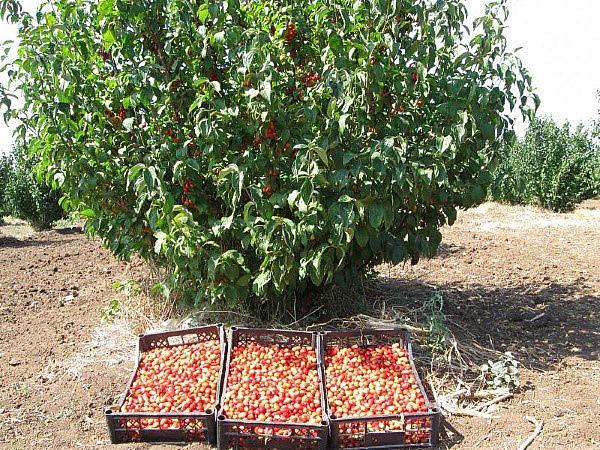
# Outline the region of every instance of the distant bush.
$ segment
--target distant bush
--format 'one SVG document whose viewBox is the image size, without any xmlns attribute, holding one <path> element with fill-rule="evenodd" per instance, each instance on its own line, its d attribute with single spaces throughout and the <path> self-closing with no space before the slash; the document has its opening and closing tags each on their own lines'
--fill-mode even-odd
<svg viewBox="0 0 600 450">
<path fill-rule="evenodd" d="M 10 155 L 0 155 L 0 223 L 2 222 L 2 218 L 10 213 L 9 212 L 8 201 L 5 197 L 6 188 L 11 177 L 14 171 L 13 165 L 13 161 Z"/>
<path fill-rule="evenodd" d="M 2 202 L 0 204 L 3 210 L 2 215 L 11 215 L 27 221 L 34 229 L 39 230 L 51 228 L 53 222 L 64 217 L 64 212 L 59 205 L 60 192 L 54 190 L 42 181 L 36 178 L 35 167 L 36 161 L 22 150 L 18 150 L 11 155 L 5 156 L 0 164 L 0 181 L 1 185 L 0 189 L 4 189 Z"/>
<path fill-rule="evenodd" d="M 568 123 L 560 127 L 551 119 L 535 119 L 531 124 L 524 138 L 516 141 L 513 145 L 506 146 L 501 152 L 491 189 L 491 197 L 495 200 L 518 204 L 535 204 L 557 211 L 571 210 L 582 201 L 598 195 L 600 191 L 600 148 L 594 144 L 592 134 L 579 126 L 573 131 Z"/>
</svg>

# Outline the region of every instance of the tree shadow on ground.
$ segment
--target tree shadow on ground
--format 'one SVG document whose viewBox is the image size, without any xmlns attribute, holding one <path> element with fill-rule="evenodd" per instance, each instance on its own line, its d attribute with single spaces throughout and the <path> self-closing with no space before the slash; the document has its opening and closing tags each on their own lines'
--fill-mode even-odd
<svg viewBox="0 0 600 450">
<path fill-rule="evenodd" d="M 466 247 L 450 243 L 442 242 L 439 246 L 436 253 L 435 258 L 443 258 L 452 256 L 464 252 L 465 248 Z"/>
<path fill-rule="evenodd" d="M 61 235 L 65 235 L 82 234 L 83 232 L 82 228 L 80 227 L 75 226 L 73 227 L 59 228 L 55 228 L 54 231 L 59 234 Z"/>
<path fill-rule="evenodd" d="M 367 301 L 367 305 L 373 312 L 382 310 L 383 304 L 388 310 L 396 305 L 406 310 L 421 308 L 425 300 L 431 297 L 435 291 L 441 292 L 444 299 L 444 312 L 449 322 L 449 328 L 457 337 L 466 336 L 481 346 L 499 351 L 512 351 L 523 365 L 531 369 L 544 370 L 556 366 L 564 357 L 575 356 L 595 361 L 600 360 L 600 297 L 593 295 L 583 295 L 577 284 L 565 284 L 551 283 L 534 291 L 531 286 L 519 285 L 504 287 L 451 283 L 438 286 L 417 280 L 407 280 L 378 277 L 373 287 L 374 295 Z"/>
<path fill-rule="evenodd" d="M 48 240 L 23 240 L 19 239 L 9 236 L 0 237 L 0 249 L 5 248 L 18 248 L 40 246 L 38 247 L 46 246 L 52 244 L 52 241 Z"/>
<path fill-rule="evenodd" d="M 0 236 L 0 251 L 4 248 L 17 248 L 36 247 L 59 246 L 67 242 L 66 240 L 48 239 L 42 239 L 40 240 L 31 238 L 23 239 L 18 239 L 14 237 L 10 236 Z"/>
</svg>

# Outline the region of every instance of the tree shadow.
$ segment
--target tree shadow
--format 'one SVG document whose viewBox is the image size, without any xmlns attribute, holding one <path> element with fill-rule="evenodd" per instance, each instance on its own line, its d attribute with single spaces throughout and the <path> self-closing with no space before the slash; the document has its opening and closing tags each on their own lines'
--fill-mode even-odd
<svg viewBox="0 0 600 450">
<path fill-rule="evenodd" d="M 444 300 L 444 313 L 449 321 L 450 329 L 458 336 L 467 335 L 482 347 L 496 350 L 513 352 L 521 363 L 532 369 L 543 370 L 553 367 L 565 357 L 576 356 L 594 361 L 600 360 L 600 296 L 582 294 L 577 283 L 567 284 L 552 283 L 536 289 L 526 285 L 502 287 L 455 283 L 440 285 L 429 284 L 418 280 L 405 280 L 380 277 L 376 282 L 376 291 L 384 294 L 379 299 L 373 298 L 375 302 L 386 302 L 388 307 L 396 305 L 406 308 L 418 308 L 437 291 L 442 293 Z"/>
<path fill-rule="evenodd" d="M 456 255 L 461 253 L 465 251 L 465 248 L 466 247 L 450 243 L 442 242 L 439 246 L 435 255 L 436 258 L 444 258 Z"/>
<path fill-rule="evenodd" d="M 0 236 L 0 251 L 4 248 L 19 248 L 36 247 L 53 246 L 60 245 L 68 241 L 64 240 L 52 240 L 46 239 L 42 240 L 38 240 L 30 238 L 21 240 L 11 236 Z"/>
<path fill-rule="evenodd" d="M 56 228 L 53 231 L 57 233 L 57 234 L 64 235 L 83 234 L 83 231 L 81 227 L 73 226 L 74 227 Z"/>
</svg>

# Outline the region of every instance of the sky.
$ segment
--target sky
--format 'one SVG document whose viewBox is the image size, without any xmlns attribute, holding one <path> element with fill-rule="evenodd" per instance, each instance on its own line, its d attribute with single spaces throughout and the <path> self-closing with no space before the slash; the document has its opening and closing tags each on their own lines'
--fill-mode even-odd
<svg viewBox="0 0 600 450">
<path fill-rule="evenodd" d="M 523 47 L 520 55 L 533 77 L 533 82 L 542 101 L 539 112 L 551 116 L 559 122 L 588 123 L 599 115 L 600 102 L 595 94 L 600 88 L 600 0 L 508 0 L 511 13 L 508 24 L 507 36 L 510 48 Z M 12 144 L 12 128 L 8 127 L 0 120 L 0 153 L 9 150 Z M 473 16 L 482 14 L 486 0 L 465 0 L 470 12 Z M 0 22 L 0 41 L 16 38 L 16 28 Z M 34 9 L 41 0 L 24 0 L 27 9 Z M 6 81 L 0 78 L 0 82 Z"/>
</svg>

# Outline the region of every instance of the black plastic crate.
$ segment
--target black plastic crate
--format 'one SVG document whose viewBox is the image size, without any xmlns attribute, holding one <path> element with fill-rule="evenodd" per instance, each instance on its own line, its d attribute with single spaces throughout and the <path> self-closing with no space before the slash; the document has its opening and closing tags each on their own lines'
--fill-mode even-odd
<svg viewBox="0 0 600 450">
<path fill-rule="evenodd" d="M 221 403 L 217 422 L 218 448 L 222 450 L 248 448 L 260 449 L 303 450 L 325 450 L 327 446 L 329 430 L 326 418 L 324 417 L 320 425 L 296 423 L 263 422 L 252 420 L 227 419 L 223 414 L 223 406 Z M 321 407 L 325 416 L 325 407 L 323 376 L 319 345 L 319 337 L 317 333 L 296 331 L 242 328 L 232 327 L 228 345 L 229 349 L 226 362 L 221 401 L 222 403 L 227 390 L 227 383 L 232 351 L 238 345 L 254 342 L 265 345 L 277 344 L 286 347 L 291 347 L 301 345 L 311 346 L 315 349 L 317 360 L 317 368 L 321 401 Z"/>
<path fill-rule="evenodd" d="M 322 332 L 321 337 L 320 350 L 323 363 L 323 374 L 326 406 L 331 433 L 330 448 L 335 449 L 344 449 L 348 448 L 363 449 L 433 448 L 438 446 L 441 415 L 440 411 L 436 404 L 430 401 L 414 363 L 411 341 L 408 332 L 401 330 L 364 329 L 360 330 Z M 411 368 L 416 381 L 428 407 L 428 412 L 422 412 L 352 418 L 339 418 L 332 414 L 328 403 L 325 367 L 325 353 L 328 347 L 335 346 L 343 348 L 354 345 L 367 346 L 390 345 L 395 343 L 401 343 L 407 352 Z"/>
<path fill-rule="evenodd" d="M 221 392 L 224 362 L 226 357 L 226 348 L 227 344 L 223 325 L 215 325 L 182 330 L 146 334 L 139 337 L 136 352 L 136 366 L 124 392 L 119 399 L 118 404 L 105 410 L 105 414 L 111 441 L 113 443 L 146 442 L 205 442 L 211 444 L 216 444 L 216 411 Z M 202 343 L 210 340 L 218 340 L 221 348 L 221 360 L 218 379 L 217 392 L 213 408 L 209 409 L 204 412 L 184 413 L 171 412 L 167 413 L 133 412 L 120 412 L 138 372 L 140 362 L 144 352 L 155 348 L 172 347 Z M 149 421 L 171 419 L 177 421 L 176 425 L 166 428 L 158 428 L 149 426 Z"/>
</svg>

